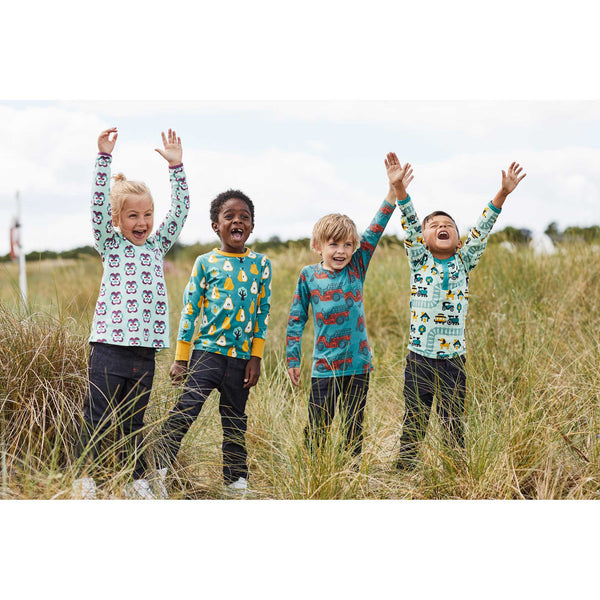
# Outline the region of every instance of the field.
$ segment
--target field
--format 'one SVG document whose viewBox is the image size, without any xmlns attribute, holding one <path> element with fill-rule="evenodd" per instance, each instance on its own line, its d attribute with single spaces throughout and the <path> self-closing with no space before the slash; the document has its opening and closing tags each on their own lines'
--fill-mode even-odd
<svg viewBox="0 0 600 600">
<path fill-rule="evenodd" d="M 392 471 L 403 415 L 402 385 L 409 323 L 408 266 L 402 246 L 388 241 L 377 248 L 365 285 L 367 325 L 375 363 L 367 405 L 363 459 L 357 470 L 341 447 L 336 423 L 322 455 L 311 457 L 304 448 L 302 432 L 306 421 L 309 360 L 304 364 L 302 389 L 293 389 L 286 375 L 284 344 L 287 313 L 300 267 L 317 259 L 308 249 L 279 248 L 268 252 L 273 262 L 273 291 L 270 324 L 261 380 L 250 396 L 248 442 L 252 497 L 258 499 L 595 499 L 600 497 L 600 343 L 594 332 L 600 331 L 599 247 L 575 243 L 564 244 L 554 256 L 536 257 L 524 245 L 513 252 L 491 243 L 471 278 L 467 341 L 467 465 L 461 467 L 443 450 L 438 421 L 433 415 L 418 466 L 415 472 L 399 474 Z M 87 340 L 101 276 L 101 260 L 89 257 L 68 261 L 28 263 L 30 305 L 27 313 L 18 306 L 16 265 L 0 264 L 0 443 L 2 447 L 0 497 L 14 499 L 68 498 L 75 473 L 74 447 L 85 389 Z M 211 397 L 184 441 L 177 468 L 170 481 L 173 498 L 223 498 L 220 445 L 221 434 L 216 397 Z M 168 378 L 181 306 L 181 296 L 195 255 L 185 249 L 179 252 L 167 277 L 173 347 L 158 354 L 155 385 L 147 415 L 148 454 L 151 458 L 157 428 L 178 395 Z M 119 497 L 129 475 L 126 469 L 110 473 L 101 487 L 102 497 Z M 304 358 L 310 358 L 313 331 L 309 326 L 304 338 Z"/>
</svg>

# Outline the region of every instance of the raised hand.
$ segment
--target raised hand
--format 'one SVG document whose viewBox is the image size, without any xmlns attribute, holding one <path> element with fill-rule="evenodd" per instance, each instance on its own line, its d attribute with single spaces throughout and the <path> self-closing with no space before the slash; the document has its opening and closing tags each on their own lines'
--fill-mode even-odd
<svg viewBox="0 0 600 600">
<path fill-rule="evenodd" d="M 99 152 L 108 154 L 112 154 L 118 135 L 116 127 L 111 127 L 101 132 L 98 138 L 98 148 Z M 115 134 L 111 137 L 111 134 Z"/>
<path fill-rule="evenodd" d="M 501 190 L 508 195 L 515 189 L 520 182 L 526 175 L 526 172 L 521 175 L 522 167 L 517 163 L 513 161 L 509 167 L 507 174 L 503 169 L 502 172 L 502 183 Z"/>
<path fill-rule="evenodd" d="M 400 163 L 395 153 L 388 153 L 384 162 L 385 162 L 386 169 L 390 185 L 392 186 L 398 199 L 401 200 L 405 199 L 407 195 L 405 187 L 413 180 L 412 172 L 412 168 L 408 162 L 403 167 Z"/>
<path fill-rule="evenodd" d="M 154 150 L 157 152 L 168 161 L 170 166 L 175 166 L 182 163 L 182 154 L 183 152 L 180 138 L 176 134 L 174 130 L 169 129 L 166 136 L 164 132 L 161 132 L 164 150 L 157 148 Z"/>
</svg>

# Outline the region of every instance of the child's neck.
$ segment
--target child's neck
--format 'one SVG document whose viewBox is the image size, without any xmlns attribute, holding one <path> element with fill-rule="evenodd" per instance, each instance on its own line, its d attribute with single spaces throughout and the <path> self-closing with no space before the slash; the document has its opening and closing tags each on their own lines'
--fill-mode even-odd
<svg viewBox="0 0 600 600">
<path fill-rule="evenodd" d="M 228 254 L 239 254 L 237 255 L 245 254 L 247 251 L 247 247 L 246 249 L 245 244 L 241 249 L 237 248 L 226 246 L 222 244 L 220 250 L 222 252 Z"/>
</svg>

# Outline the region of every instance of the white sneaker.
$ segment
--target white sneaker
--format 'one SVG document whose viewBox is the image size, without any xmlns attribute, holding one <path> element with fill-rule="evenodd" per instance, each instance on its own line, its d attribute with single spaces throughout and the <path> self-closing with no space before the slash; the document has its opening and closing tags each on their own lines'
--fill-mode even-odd
<svg viewBox="0 0 600 600">
<path fill-rule="evenodd" d="M 154 470 L 148 474 L 148 478 L 151 486 L 157 499 L 168 499 L 169 496 L 166 485 L 167 468 L 165 468 Z"/>
<path fill-rule="evenodd" d="M 75 480 L 72 485 L 72 498 L 77 499 L 90 500 L 97 499 L 96 490 L 96 485 L 95 480 L 91 477 L 86 477 Z"/>
<path fill-rule="evenodd" d="M 238 480 L 226 486 L 227 490 L 235 492 L 246 492 L 248 489 L 248 481 L 244 478 L 240 477 Z"/>
<path fill-rule="evenodd" d="M 145 479 L 138 479 L 126 485 L 123 489 L 123 496 L 128 499 L 141 500 L 147 500 L 156 499 L 156 497 L 150 488 L 149 482 Z"/>
</svg>

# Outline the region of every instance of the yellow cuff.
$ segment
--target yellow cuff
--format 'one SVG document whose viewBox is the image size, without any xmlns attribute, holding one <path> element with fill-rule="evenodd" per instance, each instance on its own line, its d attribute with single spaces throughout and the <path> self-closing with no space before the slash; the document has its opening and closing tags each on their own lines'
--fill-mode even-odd
<svg viewBox="0 0 600 600">
<path fill-rule="evenodd" d="M 189 358 L 191 342 L 182 341 L 178 339 L 176 349 L 175 360 L 182 360 L 188 362 Z"/>
<path fill-rule="evenodd" d="M 252 342 L 251 352 L 251 356 L 255 356 L 261 358 L 263 357 L 264 346 L 265 344 L 265 340 L 260 338 L 255 337 Z"/>
</svg>

